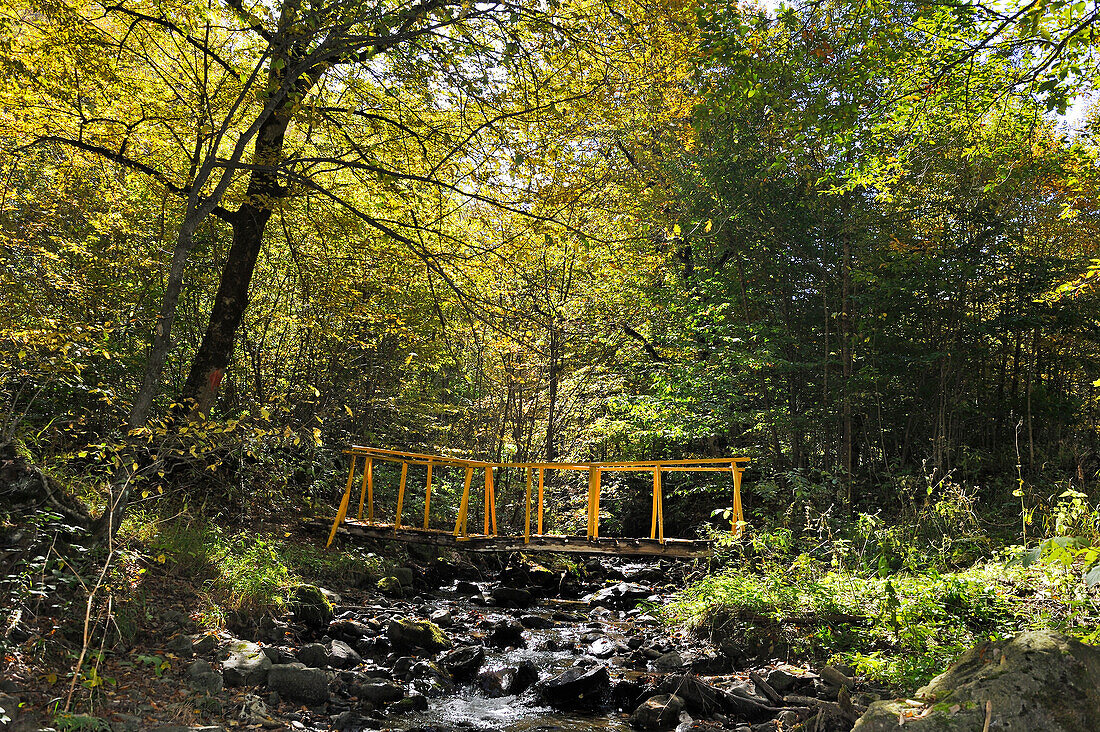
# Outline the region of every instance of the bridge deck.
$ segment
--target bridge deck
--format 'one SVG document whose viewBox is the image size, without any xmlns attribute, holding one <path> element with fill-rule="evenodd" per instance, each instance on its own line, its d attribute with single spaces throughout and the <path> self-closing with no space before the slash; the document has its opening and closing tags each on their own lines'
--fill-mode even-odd
<svg viewBox="0 0 1100 732">
<path fill-rule="evenodd" d="M 454 536 L 452 532 L 405 527 L 395 530 L 394 524 L 370 524 L 354 520 L 346 520 L 336 532 L 354 537 L 445 546 L 467 551 L 486 552 L 547 552 L 598 555 L 603 554 L 681 558 L 706 557 L 712 555 L 713 545 L 711 541 L 668 538 L 664 540 L 641 538 L 595 537 L 555 535 L 533 535 L 525 542 L 525 536 L 487 535 Z"/>
</svg>

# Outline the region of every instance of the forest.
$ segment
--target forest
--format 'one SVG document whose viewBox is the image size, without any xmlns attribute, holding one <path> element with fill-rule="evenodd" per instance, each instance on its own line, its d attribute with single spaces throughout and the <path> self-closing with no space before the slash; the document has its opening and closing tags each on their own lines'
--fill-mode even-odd
<svg viewBox="0 0 1100 732">
<path fill-rule="evenodd" d="M 0 727 L 33 730 L 399 729 L 404 730 L 896 730 L 1096 730 L 1100 709 L 1100 519 L 1100 112 L 1095 104 L 1100 3 L 1088 1 L 672 0 L 0 0 Z M 746 457 L 737 518 L 729 472 L 666 474 L 661 531 L 710 545 L 709 556 L 687 562 L 524 552 L 488 555 L 348 536 L 324 547 L 349 477 L 347 449 L 357 445 L 494 463 L 569 464 Z M 1084 696 L 1022 712 L 994 685 L 949 707 L 945 683 L 988 650 L 1044 689 L 1053 683 L 1038 649 L 1059 653 Z M 650 536 L 650 476 L 604 475 L 600 536 Z M 584 537 L 586 477 L 547 473 L 547 534 Z M 495 492 L 503 533 L 523 533 L 524 475 L 500 468 Z M 447 533 L 464 490 L 461 473 L 438 470 L 430 501 Z M 378 466 L 371 485 L 386 516 L 397 500 L 394 466 Z"/>
</svg>

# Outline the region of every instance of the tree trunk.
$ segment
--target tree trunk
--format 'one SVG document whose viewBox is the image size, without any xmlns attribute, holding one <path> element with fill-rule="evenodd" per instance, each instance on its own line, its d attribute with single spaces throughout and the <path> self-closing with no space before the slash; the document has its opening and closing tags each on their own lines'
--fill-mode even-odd
<svg viewBox="0 0 1100 732">
<path fill-rule="evenodd" d="M 557 455 L 555 443 L 556 438 L 555 426 L 559 373 L 560 369 L 559 358 L 560 343 L 558 329 L 556 323 L 552 322 L 550 326 L 549 339 L 548 388 L 548 401 L 545 446 L 546 462 L 555 462 Z"/>
<path fill-rule="evenodd" d="M 842 236 L 841 308 L 839 341 L 841 346 L 842 383 L 843 385 L 841 429 L 842 433 L 841 466 L 845 477 L 849 504 L 851 499 L 853 437 L 852 408 L 850 393 L 853 367 L 852 338 L 852 320 L 851 277 L 852 261 L 851 238 L 849 232 L 843 231 Z"/>
<path fill-rule="evenodd" d="M 223 376 L 231 361 L 237 332 L 248 304 L 248 291 L 262 243 L 266 225 L 272 214 L 272 205 L 283 193 L 275 172 L 275 166 L 282 157 L 284 139 L 289 120 L 288 110 L 284 107 L 273 113 L 262 126 L 256 138 L 254 160 L 256 166 L 251 173 L 246 198 L 232 220 L 233 237 L 204 337 L 193 361 L 183 392 L 184 401 L 191 400 L 194 411 L 206 415 L 214 405 Z"/>
</svg>

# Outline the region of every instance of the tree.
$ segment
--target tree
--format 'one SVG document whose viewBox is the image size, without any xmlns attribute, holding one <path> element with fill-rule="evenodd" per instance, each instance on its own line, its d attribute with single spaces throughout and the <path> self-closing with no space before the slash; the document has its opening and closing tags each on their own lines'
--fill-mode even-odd
<svg viewBox="0 0 1100 732">
<path fill-rule="evenodd" d="M 231 227 L 233 237 L 203 339 L 192 363 L 183 394 L 205 413 L 210 409 L 231 356 L 265 230 L 273 213 L 297 195 L 331 198 L 385 236 L 404 243 L 431 268 L 439 266 L 416 232 L 441 233 L 415 216 L 423 203 L 457 209 L 476 201 L 544 218 L 525 204 L 523 190 L 487 195 L 484 186 L 501 183 L 502 165 L 510 156 L 508 130 L 538 115 L 560 114 L 607 82 L 607 73 L 568 78 L 579 65 L 604 61 L 594 35 L 613 17 L 580 5 L 540 9 L 502 1 L 472 6 L 438 0 L 382 7 L 372 3 L 307 4 L 289 0 L 276 6 L 228 4 L 166 6 L 139 2 L 8 6 L 5 15 L 12 30 L 13 78 L 23 83 L 7 98 L 19 108 L 10 121 L 39 144 L 62 145 L 100 155 L 125 168 L 151 176 L 185 204 L 143 384 L 133 405 L 131 427 L 144 423 L 170 345 L 175 310 L 196 226 L 212 215 Z"/>
</svg>

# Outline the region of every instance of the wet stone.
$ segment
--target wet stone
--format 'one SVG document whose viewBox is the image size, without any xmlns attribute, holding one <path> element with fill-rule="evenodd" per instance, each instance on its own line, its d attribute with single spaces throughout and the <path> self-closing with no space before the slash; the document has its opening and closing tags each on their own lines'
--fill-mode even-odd
<svg viewBox="0 0 1100 732">
<path fill-rule="evenodd" d="M 405 697 L 405 688 L 399 683 L 377 680 L 355 685 L 352 690 L 353 695 L 378 707 L 397 701 Z"/>
<path fill-rule="evenodd" d="M 429 621 L 405 618 L 389 622 L 387 630 L 387 635 L 392 646 L 399 649 L 408 649 L 417 648 L 433 652 L 452 648 L 452 642 L 439 626 Z"/>
<path fill-rule="evenodd" d="M 505 618 L 494 623 L 490 632 L 489 638 L 489 642 L 491 646 L 504 648 L 511 647 L 516 647 L 523 648 L 526 644 L 523 635 L 524 628 L 522 624 L 511 618 Z"/>
<path fill-rule="evenodd" d="M 495 604 L 505 607 L 510 607 L 521 608 L 530 606 L 533 603 L 534 599 L 531 593 L 525 589 L 513 587 L 502 586 L 493 589 L 490 594 L 491 598 Z"/>
<path fill-rule="evenodd" d="M 610 639 L 605 637 L 601 637 L 591 642 L 589 646 L 587 652 L 594 657 L 602 659 L 610 658 L 616 651 L 616 643 Z"/>
<path fill-rule="evenodd" d="M 485 649 L 480 646 L 468 646 L 452 651 L 442 658 L 442 666 L 449 671 L 456 680 L 467 680 L 473 678 L 485 661 Z"/>
<path fill-rule="evenodd" d="M 394 715 L 405 714 L 415 712 L 422 712 L 427 710 L 429 706 L 427 697 L 419 694 L 414 694 L 394 702 L 388 709 L 389 714 Z"/>
<path fill-rule="evenodd" d="M 680 713 L 685 707 L 685 700 L 674 694 L 661 694 L 652 696 L 640 705 L 632 714 L 630 718 L 630 724 L 637 729 L 646 730 L 652 730 L 670 727 L 675 725 L 679 718 Z"/>
<path fill-rule="evenodd" d="M 598 705 L 604 696 L 610 689 L 610 675 L 607 667 L 602 665 L 587 667 L 573 667 L 558 675 L 544 681 L 538 685 L 540 696 L 547 704 L 564 709 L 589 708 Z"/>
<path fill-rule="evenodd" d="M 537 630 L 554 628 L 555 624 L 552 620 L 538 615 L 530 614 L 520 616 L 519 621 L 526 629 L 535 629 Z"/>
</svg>

